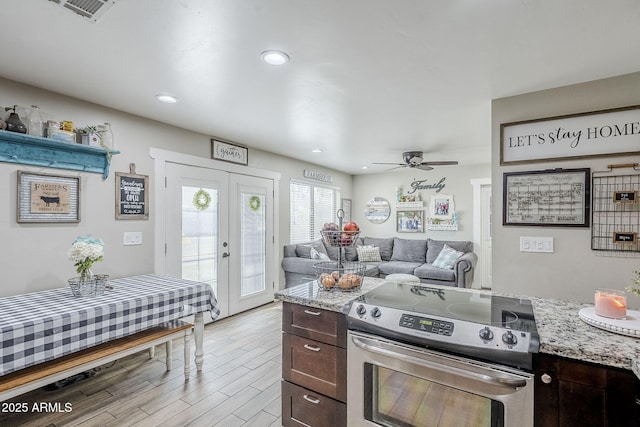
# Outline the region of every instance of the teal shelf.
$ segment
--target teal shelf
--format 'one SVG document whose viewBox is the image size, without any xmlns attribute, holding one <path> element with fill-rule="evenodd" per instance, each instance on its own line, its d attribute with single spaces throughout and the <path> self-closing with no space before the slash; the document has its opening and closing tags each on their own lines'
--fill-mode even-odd
<svg viewBox="0 0 640 427">
<path fill-rule="evenodd" d="M 110 158 L 107 151 L 101 148 L 62 142 L 50 139 L 0 130 L 0 162 L 4 162 L 80 171 L 102 174 L 104 181 L 109 176 Z M 119 151 L 111 151 L 110 155 L 119 154 Z"/>
</svg>

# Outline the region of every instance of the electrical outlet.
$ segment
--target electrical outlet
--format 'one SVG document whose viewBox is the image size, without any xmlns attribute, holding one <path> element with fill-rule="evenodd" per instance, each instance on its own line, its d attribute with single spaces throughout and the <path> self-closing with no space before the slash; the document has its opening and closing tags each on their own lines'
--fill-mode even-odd
<svg viewBox="0 0 640 427">
<path fill-rule="evenodd" d="M 123 237 L 123 245 L 127 246 L 128 245 L 141 245 L 142 243 L 142 232 L 124 232 Z"/>
</svg>

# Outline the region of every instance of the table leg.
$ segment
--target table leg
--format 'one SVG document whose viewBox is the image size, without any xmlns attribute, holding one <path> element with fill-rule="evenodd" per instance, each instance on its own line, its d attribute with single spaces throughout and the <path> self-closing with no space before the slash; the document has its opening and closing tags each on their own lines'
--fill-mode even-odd
<svg viewBox="0 0 640 427">
<path fill-rule="evenodd" d="M 195 348 L 195 361 L 198 372 L 202 371 L 202 367 L 204 358 L 203 345 L 204 321 L 203 316 L 203 312 L 195 313 L 194 320 L 194 326 Z"/>
<path fill-rule="evenodd" d="M 166 358 L 166 371 L 170 371 L 172 367 L 172 352 L 173 348 L 172 344 L 172 340 L 168 340 L 165 344 Z"/>
<path fill-rule="evenodd" d="M 190 345 L 191 329 L 187 329 L 185 332 L 184 341 L 184 368 L 185 380 L 189 380 L 190 368 Z"/>
</svg>

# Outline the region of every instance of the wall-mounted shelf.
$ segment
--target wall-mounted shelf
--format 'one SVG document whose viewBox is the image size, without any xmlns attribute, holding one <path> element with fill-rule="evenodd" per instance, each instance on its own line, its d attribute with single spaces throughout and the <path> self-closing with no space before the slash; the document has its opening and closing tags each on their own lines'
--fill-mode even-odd
<svg viewBox="0 0 640 427">
<path fill-rule="evenodd" d="M 426 226 L 427 230 L 436 231 L 458 231 L 458 224 L 427 224 Z"/>
<path fill-rule="evenodd" d="M 101 148 L 62 142 L 40 137 L 0 130 L 0 162 L 5 162 L 47 167 L 51 168 L 72 170 L 96 173 L 102 173 L 103 180 L 107 178 L 109 173 L 110 159 L 109 153 Z M 119 154 L 119 151 L 111 151 L 110 155 Z"/>
<path fill-rule="evenodd" d="M 409 208 L 419 208 L 423 207 L 423 202 L 421 201 L 415 201 L 411 202 L 396 202 L 396 208 L 401 208 L 405 209 Z"/>
</svg>

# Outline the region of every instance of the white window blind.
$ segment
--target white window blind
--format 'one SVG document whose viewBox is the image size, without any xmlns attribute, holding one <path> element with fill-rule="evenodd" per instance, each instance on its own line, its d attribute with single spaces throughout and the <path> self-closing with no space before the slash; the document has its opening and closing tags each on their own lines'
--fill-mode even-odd
<svg viewBox="0 0 640 427">
<path fill-rule="evenodd" d="M 290 243 L 301 243 L 319 239 L 321 237 L 319 232 L 325 223 L 333 222 L 337 222 L 336 213 L 339 207 L 340 196 L 340 188 L 324 186 L 308 182 L 295 180 L 291 180 L 290 185 Z"/>
</svg>

